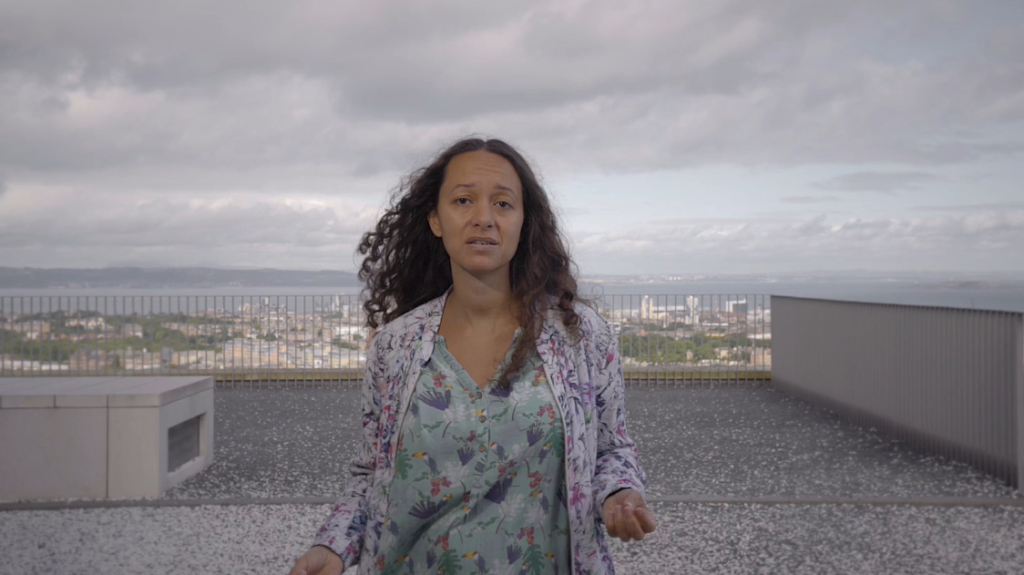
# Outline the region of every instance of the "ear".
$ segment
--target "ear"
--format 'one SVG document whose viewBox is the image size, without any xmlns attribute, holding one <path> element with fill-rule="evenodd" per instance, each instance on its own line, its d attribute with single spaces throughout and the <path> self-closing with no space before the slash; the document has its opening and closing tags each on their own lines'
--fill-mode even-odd
<svg viewBox="0 0 1024 575">
<path fill-rule="evenodd" d="M 428 222 L 431 229 L 434 235 L 439 238 L 442 237 L 441 229 L 439 219 L 436 208 L 428 213 Z"/>
</svg>

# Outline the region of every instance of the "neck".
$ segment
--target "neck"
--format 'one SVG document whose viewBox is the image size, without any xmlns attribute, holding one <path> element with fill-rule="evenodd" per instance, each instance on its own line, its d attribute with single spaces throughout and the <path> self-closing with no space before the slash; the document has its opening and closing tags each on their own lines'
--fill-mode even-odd
<svg viewBox="0 0 1024 575">
<path fill-rule="evenodd" d="M 500 277 L 478 277 L 468 274 L 453 274 L 453 287 L 446 303 L 446 314 L 450 314 L 450 318 L 465 325 L 489 328 L 511 321 L 517 322 L 516 304 L 512 296 L 511 286 L 507 273 Z"/>
</svg>

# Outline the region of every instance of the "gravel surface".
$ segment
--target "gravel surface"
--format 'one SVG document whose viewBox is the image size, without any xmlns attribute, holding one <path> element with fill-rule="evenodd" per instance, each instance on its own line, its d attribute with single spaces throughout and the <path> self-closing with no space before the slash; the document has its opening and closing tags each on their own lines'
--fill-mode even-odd
<svg viewBox="0 0 1024 575">
<path fill-rule="evenodd" d="M 766 387 L 754 388 L 631 388 L 627 390 L 628 421 L 647 471 L 650 496 L 696 495 L 730 497 L 772 496 L 1013 497 L 1012 488 L 963 464 L 921 454 L 868 429 L 843 421 L 830 412 Z M 167 499 L 197 498 L 335 496 L 344 485 L 348 461 L 355 451 L 359 435 L 359 391 L 355 389 L 217 390 L 215 394 L 215 462 L 207 471 L 169 490 Z"/>
<path fill-rule="evenodd" d="M 629 429 L 639 445 L 652 497 L 802 497 L 843 498 L 1016 497 L 1010 488 L 968 466 L 919 454 L 868 429 L 842 421 L 831 413 L 763 386 L 759 388 L 628 388 Z M 660 523 L 659 531 L 640 544 L 611 543 L 621 573 L 1024 573 L 1024 507 L 794 504 L 765 505 L 736 503 L 652 503 Z M 284 573 L 305 548 L 329 510 L 328 504 L 281 504 L 149 508 L 139 507 L 0 512 L 0 573 Z M 359 392 L 355 389 L 217 390 L 215 394 L 215 463 L 211 468 L 168 491 L 164 500 L 334 496 L 342 489 L 359 434 Z"/>
<path fill-rule="evenodd" d="M 642 543 L 624 544 L 614 540 L 612 548 L 621 573 L 834 574 L 886 574 L 995 573 L 1018 574 L 1024 572 L 1024 510 L 1017 508 L 926 508 L 903 506 L 824 505 L 656 504 L 654 508 L 662 528 Z"/>
<path fill-rule="evenodd" d="M 299 496 L 333 496 L 342 490 L 348 475 L 348 462 L 355 453 L 361 429 L 360 394 L 358 389 L 217 390 L 214 395 L 214 462 L 211 467 L 168 491 L 164 496 L 172 499 L 252 497 L 259 498 Z"/>
<path fill-rule="evenodd" d="M 781 573 L 794 574 L 895 573 L 1021 573 L 1024 569 L 1024 510 L 1017 508 L 925 508 L 904 506 L 812 505 L 654 504 L 661 528 L 642 543 L 611 542 L 619 574 Z M 4 512 L 0 514 L 0 574 L 129 573 L 228 573 L 285 574 L 296 557 L 303 552 L 313 531 L 330 510 L 328 505 L 257 505 Z"/>
<path fill-rule="evenodd" d="M 627 398 L 629 431 L 639 445 L 643 465 L 648 474 L 648 490 L 651 495 L 776 496 L 1013 497 L 1013 488 L 962 463 L 920 453 L 877 432 L 841 419 L 834 413 L 768 387 L 754 388 L 685 389 L 653 388 L 628 389 Z"/>
</svg>

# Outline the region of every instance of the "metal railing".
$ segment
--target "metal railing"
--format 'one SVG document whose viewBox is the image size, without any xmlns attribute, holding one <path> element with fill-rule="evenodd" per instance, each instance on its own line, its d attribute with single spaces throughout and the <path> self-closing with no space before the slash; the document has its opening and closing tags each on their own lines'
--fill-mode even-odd
<svg viewBox="0 0 1024 575">
<path fill-rule="evenodd" d="M 703 294 L 699 295 L 606 295 L 592 302 L 618 333 L 621 359 L 626 380 L 643 385 L 726 385 L 770 380 L 772 356 L 770 295 Z"/>
<path fill-rule="evenodd" d="M 0 297 L 0 376 L 67 376 L 213 374 L 222 386 L 303 383 L 328 385 L 362 380 L 368 338 L 361 298 L 355 295 L 291 296 L 4 296 Z M 646 385 L 717 385 L 768 380 L 771 367 L 770 298 L 766 295 L 608 295 L 592 302 L 617 331 L 625 374 L 629 382 Z"/>
<path fill-rule="evenodd" d="M 773 300 L 775 358 L 771 385 L 827 406 L 858 421 L 884 430 L 918 448 L 965 462 L 1019 487 L 1024 476 L 1024 313 L 833 301 L 775 296 Z"/>
</svg>

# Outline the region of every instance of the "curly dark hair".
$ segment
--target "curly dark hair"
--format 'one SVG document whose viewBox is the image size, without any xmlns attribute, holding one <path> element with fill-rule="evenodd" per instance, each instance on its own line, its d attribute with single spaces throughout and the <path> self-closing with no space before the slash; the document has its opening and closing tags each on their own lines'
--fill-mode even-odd
<svg viewBox="0 0 1024 575">
<path fill-rule="evenodd" d="M 441 238 L 435 237 L 429 226 L 428 215 L 437 208 L 439 194 L 449 162 L 460 154 L 482 150 L 501 156 L 512 164 L 521 182 L 524 206 L 524 221 L 517 250 L 510 264 L 510 278 L 513 298 L 517 301 L 520 312 L 519 322 L 523 331 L 506 368 L 499 376 L 498 385 L 508 389 L 513 374 L 523 367 L 540 333 L 543 318 L 550 306 L 549 298 L 556 298 L 562 322 L 574 337 L 578 336 L 580 319 L 574 309 L 573 301 L 579 301 L 576 266 L 569 257 L 546 193 L 525 158 L 509 144 L 497 139 L 466 138 L 454 143 L 438 155 L 430 165 L 416 170 L 404 178 L 392 195 L 390 207 L 378 222 L 374 230 L 363 235 L 357 252 L 365 257 L 358 272 L 369 294 L 364 304 L 368 326 L 374 330 L 422 304 L 443 294 L 452 284 L 450 261 Z"/>
</svg>

